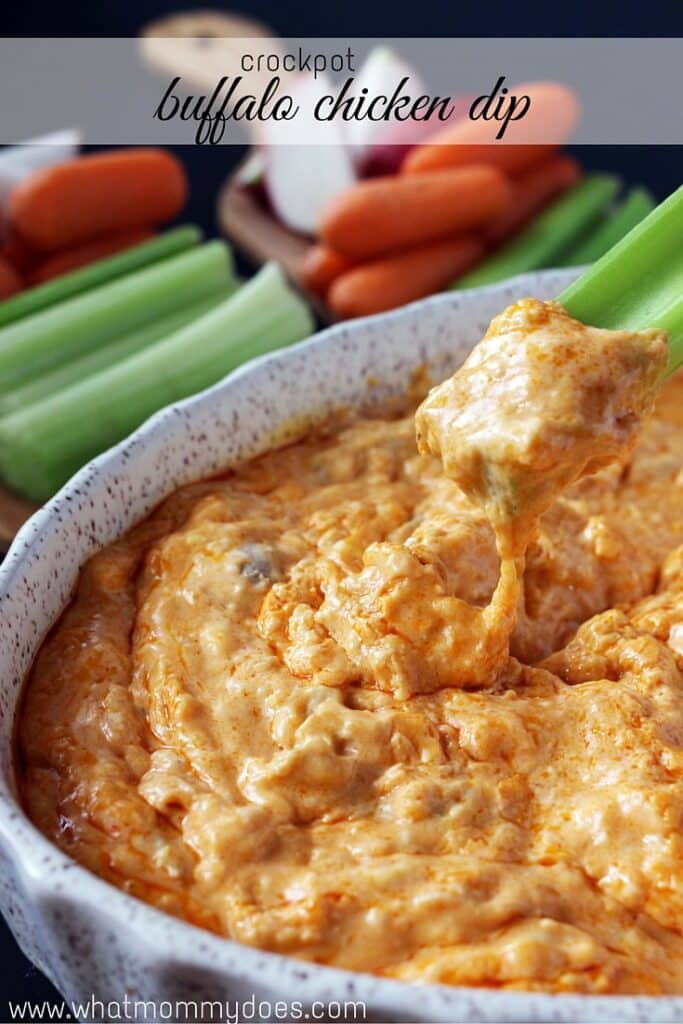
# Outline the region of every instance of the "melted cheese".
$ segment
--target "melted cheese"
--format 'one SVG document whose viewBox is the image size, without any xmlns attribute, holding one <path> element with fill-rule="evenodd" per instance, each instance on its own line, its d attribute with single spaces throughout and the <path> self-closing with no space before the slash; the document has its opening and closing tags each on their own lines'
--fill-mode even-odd
<svg viewBox="0 0 683 1024">
<path fill-rule="evenodd" d="M 571 483 L 625 457 L 633 447 L 643 418 L 650 413 L 668 361 L 667 335 L 658 329 L 640 332 L 610 331 L 588 327 L 575 320 L 557 303 L 526 299 L 511 306 L 493 320 L 484 338 L 474 349 L 456 374 L 433 390 L 416 413 L 418 449 L 440 456 L 446 472 L 468 496 L 481 503 L 496 531 L 499 550 L 504 557 L 522 554 L 539 518 Z"/>
<path fill-rule="evenodd" d="M 552 394 L 555 431 L 531 422 L 517 398 L 503 408 L 516 449 L 498 457 L 490 422 L 476 440 L 491 465 L 526 465 L 542 490 L 554 465 L 559 471 L 543 501 L 520 472 L 517 527 L 495 512 L 501 491 L 482 489 L 481 480 L 510 479 L 501 473 L 478 474 L 475 488 L 462 475 L 474 437 L 470 425 L 453 434 L 454 395 L 446 397 L 450 425 L 428 447 L 461 446 L 446 475 L 437 456 L 417 454 L 413 416 L 351 417 L 251 462 L 225 478 L 183 488 L 132 533 L 98 553 L 83 569 L 75 598 L 45 643 L 31 673 L 19 726 L 21 787 L 29 814 L 49 837 L 92 871 L 157 906 L 246 943 L 320 962 L 411 980 L 559 991 L 683 993 L 683 378 L 667 383 L 637 441 L 634 428 L 653 397 L 642 354 L 657 368 L 659 340 L 655 334 L 613 347 L 605 335 L 604 360 L 584 365 L 571 394 Z M 637 364 L 647 388 L 631 390 L 629 422 L 606 401 L 581 406 L 585 386 L 600 396 L 601 371 L 613 358 L 624 373 Z M 543 447 L 566 453 L 568 439 L 576 441 L 573 469 L 539 461 Z M 588 415 L 610 425 L 603 440 L 587 438 Z M 528 394 L 542 385 L 536 361 L 525 370 Z M 555 383 L 552 358 L 546 361 L 548 394 Z M 465 372 L 483 373 L 480 350 Z M 575 337 L 567 357 L 586 359 Z M 594 456 L 610 464 L 590 477 Z M 564 419 L 578 405 L 585 418 Z M 438 392 L 421 411 L 439 407 Z"/>
</svg>

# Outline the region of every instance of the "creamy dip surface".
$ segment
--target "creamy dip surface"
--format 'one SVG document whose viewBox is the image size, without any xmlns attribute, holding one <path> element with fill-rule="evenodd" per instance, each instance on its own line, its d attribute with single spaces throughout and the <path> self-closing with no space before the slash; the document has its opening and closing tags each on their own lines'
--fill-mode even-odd
<svg viewBox="0 0 683 1024">
<path fill-rule="evenodd" d="M 553 304 L 526 300 L 502 314 L 453 380 L 433 390 L 416 415 L 408 407 L 401 413 L 348 414 L 224 477 L 181 489 L 124 538 L 95 555 L 83 569 L 74 599 L 41 648 L 29 680 L 18 727 L 18 772 L 25 805 L 36 824 L 67 853 L 106 879 L 164 910 L 248 944 L 320 962 L 414 981 L 594 993 L 683 993 L 683 376 L 667 381 L 650 413 L 666 360 L 666 341 L 658 331 L 633 335 L 584 329 Z"/>
</svg>

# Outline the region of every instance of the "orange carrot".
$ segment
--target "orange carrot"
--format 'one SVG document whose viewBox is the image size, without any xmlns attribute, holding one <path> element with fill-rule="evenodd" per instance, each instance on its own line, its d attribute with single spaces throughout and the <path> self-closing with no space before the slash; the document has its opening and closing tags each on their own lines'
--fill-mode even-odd
<svg viewBox="0 0 683 1024">
<path fill-rule="evenodd" d="M 0 256 L 0 300 L 8 298 L 22 290 L 22 282 L 17 272 L 10 262 Z"/>
<path fill-rule="evenodd" d="M 499 168 L 507 174 L 513 176 L 522 173 L 539 162 L 547 159 L 557 150 L 557 146 L 538 144 L 514 145 L 507 143 L 497 145 L 465 143 L 451 145 L 445 141 L 419 147 L 408 154 L 401 168 L 401 173 L 410 174 L 420 174 L 475 164 L 485 163 Z"/>
<path fill-rule="evenodd" d="M 512 175 L 519 173 L 548 156 L 570 136 L 578 118 L 579 109 L 576 97 L 572 90 L 556 82 L 533 82 L 519 85 L 510 89 L 511 94 L 528 96 L 531 102 L 527 112 L 520 120 L 510 122 L 502 140 L 495 140 L 502 123 L 492 120 L 463 118 L 408 154 L 402 166 L 402 172 L 412 174 L 483 162 L 492 164 Z"/>
<path fill-rule="evenodd" d="M 346 318 L 371 314 L 394 308 L 441 290 L 480 260 L 484 252 L 484 245 L 474 236 L 462 236 L 456 239 L 419 247 L 360 266 L 345 273 L 333 283 L 327 296 L 327 303 L 338 318 Z"/>
<path fill-rule="evenodd" d="M 42 251 L 53 251 L 72 247 L 98 237 L 171 220 L 181 211 L 187 197 L 187 181 L 181 164 L 174 156 L 160 149 L 130 149 L 86 156 L 36 172 L 18 185 L 9 196 L 9 221 L 28 244 Z"/>
<path fill-rule="evenodd" d="M 530 221 L 551 201 L 578 181 L 581 176 L 581 169 L 576 161 L 566 156 L 556 156 L 544 161 L 527 171 L 513 182 L 514 200 L 510 208 L 486 226 L 482 232 L 485 243 L 495 247 L 515 234 Z"/>
<path fill-rule="evenodd" d="M 506 177 L 496 168 L 483 165 L 455 169 L 419 177 L 391 176 L 363 181 L 333 199 L 324 210 L 319 231 L 323 242 L 349 259 L 359 261 L 401 249 L 445 238 L 479 225 L 501 214 L 512 202 L 512 189 Z"/>
<path fill-rule="evenodd" d="M 299 278 L 304 287 L 317 294 L 323 296 L 335 279 L 350 268 L 350 263 L 342 256 L 334 250 L 322 244 L 315 244 L 308 249 L 299 268 Z"/>
<path fill-rule="evenodd" d="M 59 251 L 45 260 L 29 273 L 27 279 L 28 283 L 33 286 L 44 282 L 85 265 L 141 243 L 153 236 L 153 231 L 146 229 L 136 229 L 93 241 L 76 247 Z"/>
</svg>

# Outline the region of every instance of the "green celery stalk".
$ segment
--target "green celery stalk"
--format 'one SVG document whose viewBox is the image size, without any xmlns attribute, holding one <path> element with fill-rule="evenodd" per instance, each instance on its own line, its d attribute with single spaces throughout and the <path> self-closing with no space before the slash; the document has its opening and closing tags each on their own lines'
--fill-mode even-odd
<svg viewBox="0 0 683 1024">
<path fill-rule="evenodd" d="M 664 329 L 669 333 L 669 374 L 683 363 L 683 186 L 681 186 L 563 292 L 559 300 L 571 315 L 587 324 L 612 329 L 638 330 L 653 327 Z"/>
<path fill-rule="evenodd" d="M 142 350 L 195 320 L 224 300 L 227 293 L 224 287 L 217 292 L 185 309 L 179 310 L 128 333 L 106 345 L 53 370 L 29 380 L 17 389 L 0 396 L 0 417 L 44 399 L 105 369 Z"/>
<path fill-rule="evenodd" d="M 656 204 L 651 192 L 641 186 L 630 190 L 626 198 L 612 214 L 608 212 L 602 222 L 563 257 L 561 266 L 579 266 L 593 262 L 603 255 L 651 212 Z"/>
<path fill-rule="evenodd" d="M 8 324 L 127 274 L 195 246 L 202 238 L 202 231 L 194 225 L 187 225 L 166 232 L 150 240 L 66 274 L 25 291 L 0 303 L 0 328 Z"/>
<path fill-rule="evenodd" d="M 234 287 L 234 274 L 230 251 L 224 242 L 214 241 L 161 261 L 15 322 L 0 330 L 0 395 L 15 389 L 36 376 L 60 366 L 172 312 L 183 309 L 222 288 L 228 291 Z"/>
<path fill-rule="evenodd" d="M 84 462 L 121 439 L 162 406 L 185 397 L 212 384 L 247 359 L 302 339 L 313 330 L 312 316 L 301 299 L 289 288 L 278 266 L 270 263 L 239 291 L 199 319 L 139 353 L 40 402 L 0 419 L 0 474 L 12 489 L 37 502 L 47 499 Z"/>
<path fill-rule="evenodd" d="M 552 265 L 564 250 L 575 242 L 613 200 L 619 188 L 619 178 L 606 174 L 594 174 L 586 177 L 544 211 L 527 227 L 478 266 L 458 279 L 452 287 L 459 289 L 488 285 L 521 273 Z"/>
</svg>

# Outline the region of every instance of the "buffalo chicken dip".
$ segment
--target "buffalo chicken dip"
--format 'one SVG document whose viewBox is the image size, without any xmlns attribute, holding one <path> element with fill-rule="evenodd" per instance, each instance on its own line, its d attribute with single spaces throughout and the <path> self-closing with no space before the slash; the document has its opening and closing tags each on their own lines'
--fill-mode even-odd
<svg viewBox="0 0 683 1024">
<path fill-rule="evenodd" d="M 83 568 L 74 598 L 41 649 L 30 676 L 18 728 L 20 786 L 28 812 L 45 834 L 87 868 L 154 906 L 247 944 L 322 963 L 420 982 L 600 993 L 683 993 L 683 378 L 661 383 L 668 354 L 665 335 L 591 330 L 571 319 L 557 304 L 525 300 L 501 314 L 455 377 L 434 389 L 419 409 L 346 414 L 218 479 L 183 488 L 125 537 L 96 554 Z"/>
</svg>

